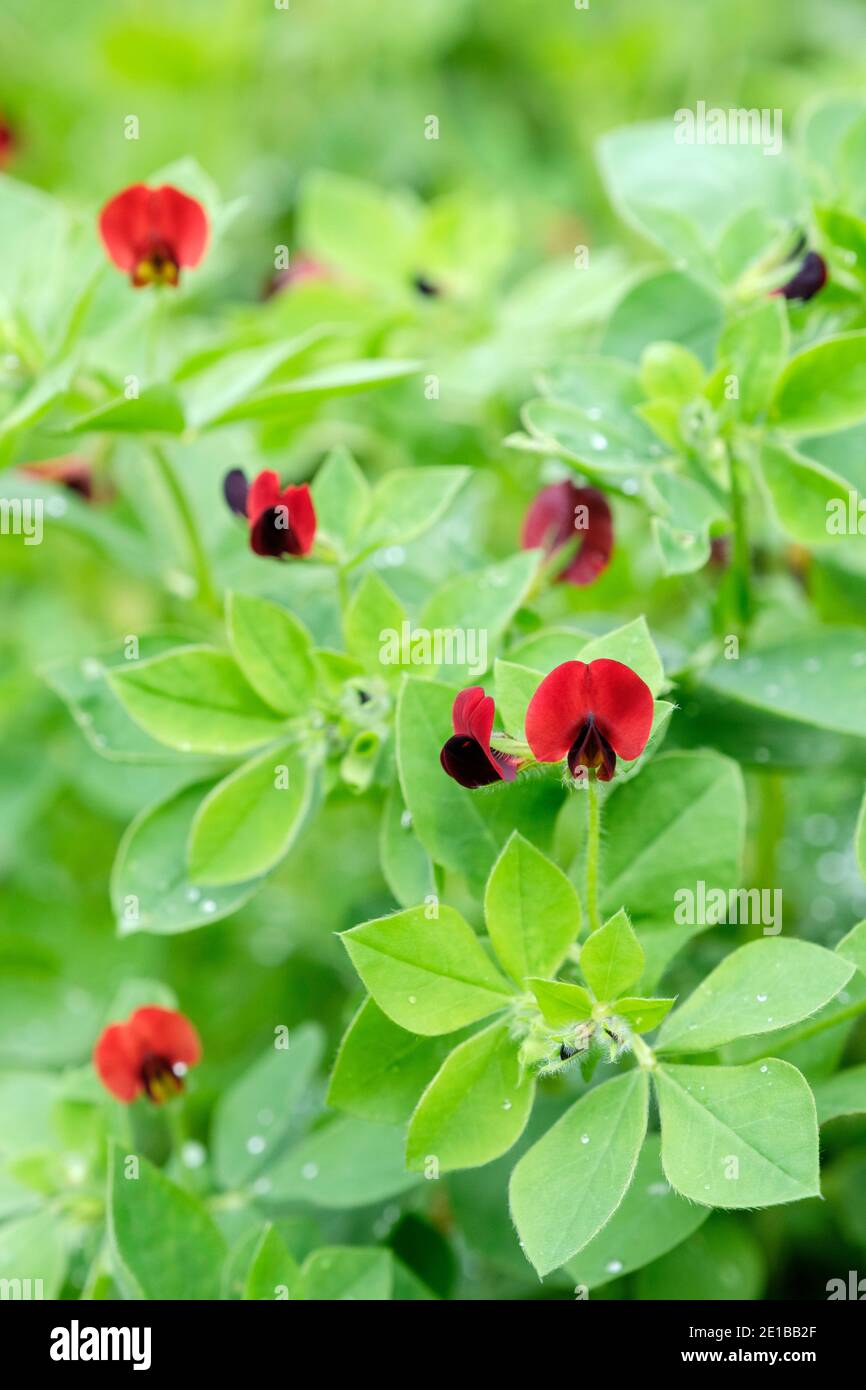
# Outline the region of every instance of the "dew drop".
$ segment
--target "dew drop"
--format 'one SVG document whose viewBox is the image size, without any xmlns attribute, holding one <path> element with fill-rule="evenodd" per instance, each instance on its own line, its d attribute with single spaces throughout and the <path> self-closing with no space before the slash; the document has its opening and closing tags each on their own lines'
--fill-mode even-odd
<svg viewBox="0 0 866 1390">
<path fill-rule="evenodd" d="M 301 1172 L 302 1178 L 309 1181 L 313 1180 L 318 1176 L 319 1170 L 317 1164 L 311 1162 L 303 1165 Z"/>
<path fill-rule="evenodd" d="M 590 1136 L 587 1134 L 583 1134 L 581 1137 L 581 1144 L 588 1144 L 590 1141 Z"/>
<path fill-rule="evenodd" d="M 252 1135 L 246 1142 L 246 1148 L 247 1152 L 253 1155 L 257 1155 L 262 1153 L 266 1146 L 265 1140 L 262 1136 L 256 1135 Z"/>
<path fill-rule="evenodd" d="M 512 1107 L 512 1102 L 507 1099 L 502 1102 L 502 1110 L 509 1111 Z"/>
<path fill-rule="evenodd" d="M 401 813 L 400 822 L 401 828 L 408 830 L 412 827 L 413 821 L 411 811 L 405 810 Z"/>
<path fill-rule="evenodd" d="M 413 1005 L 417 1002 L 417 997 L 411 994 L 408 998 L 408 1002 Z"/>
<path fill-rule="evenodd" d="M 623 1263 L 619 1260 L 615 1259 L 608 1262 L 606 1266 L 606 1272 L 615 1274 L 620 1272 L 623 1268 Z"/>
<path fill-rule="evenodd" d="M 608 442 L 605 436 L 599 433 L 593 433 L 590 437 L 590 443 L 592 448 L 597 451 L 601 451 L 607 448 Z"/>
<path fill-rule="evenodd" d="M 597 407 L 589 407 L 585 412 L 590 419 L 597 420 L 601 417 L 601 410 Z"/>
<path fill-rule="evenodd" d="M 768 1071 L 768 1066 L 765 1064 L 760 1066 L 760 1072 L 765 1075 Z"/>
<path fill-rule="evenodd" d="M 216 910 L 216 903 L 212 900 L 206 900 L 201 903 L 201 911 L 206 914 L 213 914 Z"/>
<path fill-rule="evenodd" d="M 766 993 L 757 993 L 756 998 L 757 1002 L 761 1003 L 766 1002 L 768 997 Z"/>
<path fill-rule="evenodd" d="M 203 1145 L 196 1141 L 189 1141 L 183 1144 L 181 1151 L 181 1160 L 184 1166 L 191 1169 L 195 1169 L 199 1168 L 204 1164 L 206 1157 L 206 1151 Z"/>
<path fill-rule="evenodd" d="M 198 902 L 201 896 L 201 890 L 195 887 L 191 887 L 187 889 L 186 898 L 190 903 L 194 903 Z"/>
</svg>

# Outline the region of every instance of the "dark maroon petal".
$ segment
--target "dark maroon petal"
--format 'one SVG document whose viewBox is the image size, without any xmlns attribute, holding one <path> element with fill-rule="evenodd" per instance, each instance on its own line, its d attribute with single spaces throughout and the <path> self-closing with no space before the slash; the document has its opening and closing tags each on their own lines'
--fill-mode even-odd
<svg viewBox="0 0 866 1390">
<path fill-rule="evenodd" d="M 225 476 L 223 483 L 223 488 L 225 499 L 229 507 L 234 513 L 246 517 L 246 509 L 248 489 L 247 479 L 242 469 L 232 469 Z"/>
<path fill-rule="evenodd" d="M 278 557 L 284 554 L 298 555 L 302 553 L 301 547 L 288 522 L 288 510 L 283 504 L 265 509 L 252 525 L 250 534 L 251 546 L 255 553 L 264 556 Z"/>
<path fill-rule="evenodd" d="M 443 769 L 462 786 L 472 789 L 491 784 L 503 779 L 503 774 L 496 762 L 476 740 L 466 735 L 455 735 L 448 739 L 441 751 L 440 758 Z"/>
<path fill-rule="evenodd" d="M 823 258 L 817 252 L 809 251 L 794 276 L 777 291 L 789 300 L 808 301 L 823 288 L 827 280 L 827 267 Z"/>
<path fill-rule="evenodd" d="M 613 777 L 616 765 L 616 755 L 610 745 L 597 728 L 594 718 L 590 716 L 579 732 L 568 754 L 567 760 L 570 771 L 575 778 L 580 779 L 584 774 L 584 769 L 596 769 L 599 780 L 608 781 Z"/>
</svg>

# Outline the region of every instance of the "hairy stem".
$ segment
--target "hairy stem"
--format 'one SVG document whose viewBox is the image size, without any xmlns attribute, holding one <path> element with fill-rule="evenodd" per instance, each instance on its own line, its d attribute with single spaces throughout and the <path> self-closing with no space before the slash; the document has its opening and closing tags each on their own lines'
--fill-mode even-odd
<svg viewBox="0 0 866 1390">
<path fill-rule="evenodd" d="M 171 462 L 162 449 L 153 445 L 152 454 L 162 481 L 171 498 L 178 519 L 184 532 L 195 579 L 198 596 L 203 605 L 215 613 L 220 615 L 221 607 L 211 574 L 209 562 L 189 500 Z"/>
<path fill-rule="evenodd" d="M 744 637 L 747 633 L 752 613 L 752 602 L 749 545 L 745 502 L 740 475 L 741 463 L 730 448 L 727 454 L 729 478 L 731 517 L 734 531 L 732 562 L 733 591 L 738 635 Z"/>
<path fill-rule="evenodd" d="M 601 812 L 599 795 L 596 778 L 594 772 L 588 772 L 587 799 L 586 896 L 587 908 L 591 932 L 595 931 L 601 925 L 598 902 L 598 868 Z"/>
</svg>

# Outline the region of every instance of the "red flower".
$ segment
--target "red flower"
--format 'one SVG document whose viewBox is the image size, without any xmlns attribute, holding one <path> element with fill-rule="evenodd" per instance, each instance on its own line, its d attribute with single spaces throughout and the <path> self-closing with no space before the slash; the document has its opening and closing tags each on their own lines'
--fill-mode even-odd
<svg viewBox="0 0 866 1390">
<path fill-rule="evenodd" d="M 174 1097 L 183 1089 L 183 1076 L 188 1068 L 200 1061 L 201 1047 L 197 1032 L 189 1020 L 178 1012 L 157 1006 L 148 1006 L 137 1009 L 126 1022 L 113 1024 L 104 1029 L 94 1048 L 93 1062 L 102 1083 L 118 1100 L 129 1104 L 144 1091 L 150 1100 L 159 1103 Z"/>
<path fill-rule="evenodd" d="M 150 188 L 143 184 L 136 184 L 126 189 L 109 201 L 100 213 L 99 230 L 108 255 L 117 267 L 128 272 L 135 288 L 153 283 L 177 285 L 181 266 L 194 267 L 201 261 L 207 244 L 209 229 L 205 210 L 199 202 L 170 185 Z"/>
<path fill-rule="evenodd" d="M 268 281 L 263 292 L 263 298 L 268 299 L 303 284 L 318 281 L 326 281 L 331 278 L 328 269 L 321 263 L 310 257 L 301 256 L 287 268 L 276 272 Z"/>
<path fill-rule="evenodd" d="M 544 678 L 530 701 L 526 719 L 526 738 L 537 760 L 554 763 L 566 757 L 570 771 L 577 779 L 585 775 L 583 769 L 595 768 L 600 781 L 609 781 L 614 775 L 617 756 L 628 761 L 638 757 L 647 743 L 653 720 L 653 696 L 645 682 L 628 666 L 610 659 L 599 659 L 586 664 L 577 660 L 561 664 Z"/>
<path fill-rule="evenodd" d="M 249 485 L 242 469 L 233 469 L 224 478 L 224 494 L 229 507 L 237 514 L 246 516 L 249 522 L 251 548 L 259 555 L 278 558 L 283 554 L 302 556 L 307 555 L 313 546 L 317 522 L 313 501 L 308 485 L 288 486 L 281 492 L 278 474 L 270 470 L 263 470 Z"/>
<path fill-rule="evenodd" d="M 521 544 L 523 549 L 542 548 L 551 556 L 577 534 L 581 539 L 576 553 L 556 578 L 557 582 L 585 585 L 591 584 L 608 565 L 613 547 L 613 521 L 610 508 L 603 494 L 593 487 L 579 488 L 569 480 L 547 486 L 535 497 L 526 514 L 521 535 Z"/>
<path fill-rule="evenodd" d="M 808 301 L 824 287 L 828 277 L 826 261 L 816 252 L 808 251 L 795 274 L 775 292 L 790 300 Z"/>
<path fill-rule="evenodd" d="M 462 786 L 473 789 L 502 780 L 513 781 L 518 769 L 518 759 L 491 749 L 490 743 L 495 711 L 494 698 L 485 695 L 483 687 L 471 687 L 457 694 L 452 708 L 453 736 L 449 738 L 441 750 L 440 759 L 443 769 Z"/>
<path fill-rule="evenodd" d="M 69 455 L 18 465 L 22 472 L 44 481 L 57 483 L 77 493 L 88 502 L 94 499 L 94 483 L 91 465 L 88 459 L 75 455 Z"/>
</svg>

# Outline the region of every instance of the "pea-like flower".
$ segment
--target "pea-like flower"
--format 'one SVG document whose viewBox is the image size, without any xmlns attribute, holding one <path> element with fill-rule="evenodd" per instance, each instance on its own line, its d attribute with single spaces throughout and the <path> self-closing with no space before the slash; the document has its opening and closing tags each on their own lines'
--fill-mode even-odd
<svg viewBox="0 0 866 1390">
<path fill-rule="evenodd" d="M 196 267 L 204 256 L 209 234 L 208 219 L 202 204 L 171 185 L 152 188 L 136 183 L 109 200 L 100 214 L 99 230 L 108 255 L 118 268 L 128 273 L 134 287 L 139 288 L 152 284 L 178 286 L 181 267 Z"/>
<path fill-rule="evenodd" d="M 567 480 L 544 487 L 531 503 L 524 520 L 521 536 L 522 549 L 541 548 L 551 557 L 576 536 L 580 540 L 576 552 L 556 577 L 556 581 L 582 586 L 590 584 L 602 573 L 609 563 L 613 547 L 613 519 L 607 500 L 601 492 L 591 487 L 578 487 Z"/>
<path fill-rule="evenodd" d="M 513 781 L 519 768 L 519 759 L 491 748 L 491 740 L 495 711 L 494 698 L 486 696 L 482 687 L 475 686 L 460 692 L 455 699 L 452 710 L 453 736 L 447 740 L 441 751 L 440 760 L 445 772 L 464 787 L 473 789 L 503 780 Z"/>
<path fill-rule="evenodd" d="M 256 554 L 276 558 L 286 555 L 306 556 L 313 546 L 317 523 L 314 505 L 308 484 L 289 486 L 281 490 L 279 476 L 273 470 L 262 470 L 249 485 L 243 470 L 233 469 L 224 478 L 224 496 L 231 510 L 248 520 L 251 547 Z"/>
<path fill-rule="evenodd" d="M 529 703 L 526 719 L 526 739 L 535 757 L 539 762 L 557 762 L 566 758 L 572 776 L 581 780 L 591 768 L 601 781 L 609 781 L 614 775 L 617 757 L 627 761 L 637 758 L 646 746 L 652 726 L 654 709 L 653 696 L 648 686 L 631 668 L 615 660 L 601 658 L 586 664 L 580 661 L 570 661 L 558 666 L 543 679 Z"/>
<path fill-rule="evenodd" d="M 102 1083 L 111 1094 L 124 1103 L 130 1103 L 143 1094 L 156 1104 L 170 1100 L 182 1091 L 185 1072 L 201 1059 L 201 1045 L 196 1029 L 184 1015 L 176 1011 L 157 1006 L 147 1006 L 138 1009 L 124 1022 L 112 1024 L 103 1031 L 94 1047 L 93 1062 Z"/>
<path fill-rule="evenodd" d="M 827 264 L 818 252 L 808 251 L 796 272 L 777 292 L 789 300 L 808 301 L 822 289 L 828 278 Z"/>
</svg>

